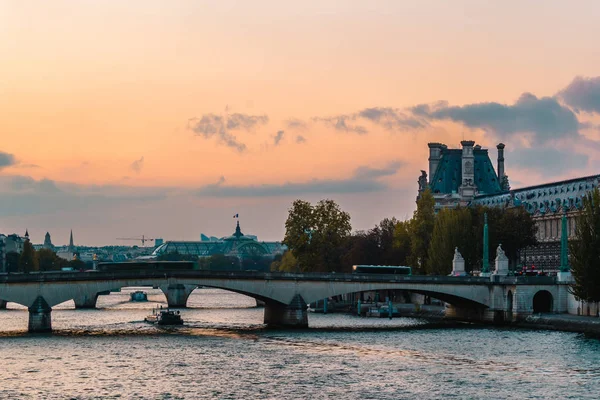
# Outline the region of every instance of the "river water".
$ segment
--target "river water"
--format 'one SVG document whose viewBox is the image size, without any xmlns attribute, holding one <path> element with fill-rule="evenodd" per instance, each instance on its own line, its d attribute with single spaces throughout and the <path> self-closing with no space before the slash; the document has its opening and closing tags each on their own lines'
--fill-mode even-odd
<svg viewBox="0 0 600 400">
<path fill-rule="evenodd" d="M 264 399 L 420 399 L 451 398 L 514 399 L 600 398 L 600 341 L 573 333 L 490 328 L 464 324 L 441 325 L 411 318 L 371 319 L 339 314 L 309 314 L 310 329 L 298 331 L 264 330 L 263 309 L 254 307 L 254 299 L 217 289 L 196 289 L 188 301 L 189 308 L 181 311 L 186 324 L 182 327 L 165 328 L 146 324 L 142 321 L 154 304 L 166 304 L 160 290 L 143 289 L 149 293 L 149 303 L 129 303 L 129 290 L 121 292 L 99 297 L 97 310 L 75 310 L 71 301 L 58 306 L 52 312 L 54 334 L 34 335 L 26 333 L 28 314 L 23 307 L 9 303 L 9 309 L 0 311 L 0 398 L 123 398 L 176 399 L 181 398 Z"/>
</svg>

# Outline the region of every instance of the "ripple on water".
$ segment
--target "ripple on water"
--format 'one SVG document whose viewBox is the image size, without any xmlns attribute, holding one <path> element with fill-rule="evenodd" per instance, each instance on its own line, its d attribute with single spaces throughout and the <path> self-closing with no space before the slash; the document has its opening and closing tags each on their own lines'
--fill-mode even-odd
<svg viewBox="0 0 600 400">
<path fill-rule="evenodd" d="M 253 300 L 237 294 L 203 289 L 192 293 L 189 304 L 199 308 L 182 310 L 187 326 L 165 329 L 143 323 L 143 318 L 156 303 L 164 302 L 164 297 L 150 290 L 153 303 L 129 303 L 127 291 L 99 297 L 100 310 L 72 310 L 72 304 L 59 305 L 53 312 L 54 334 L 30 335 L 25 332 L 27 321 L 26 309 L 9 305 L 11 309 L 0 312 L 0 351 L 8 368 L 0 369 L 2 397 L 15 398 L 117 398 L 298 398 L 391 399 L 410 398 L 598 398 L 595 389 L 600 378 L 600 341 L 572 333 L 491 329 L 474 326 L 429 324 L 418 319 L 369 319 L 346 315 L 309 315 L 312 329 L 296 331 L 267 330 L 262 323 L 263 309 L 251 308 Z"/>
</svg>

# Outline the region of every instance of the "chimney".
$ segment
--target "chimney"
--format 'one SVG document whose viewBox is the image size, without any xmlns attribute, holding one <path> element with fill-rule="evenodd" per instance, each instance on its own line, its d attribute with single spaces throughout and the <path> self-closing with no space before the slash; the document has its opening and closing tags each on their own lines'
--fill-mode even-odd
<svg viewBox="0 0 600 400">
<path fill-rule="evenodd" d="M 428 143 L 430 153 L 429 158 L 429 183 L 431 183 L 440 161 L 441 157 L 441 153 L 443 146 L 441 143 Z"/>
<path fill-rule="evenodd" d="M 502 180 L 502 179 L 505 174 L 504 169 L 504 152 L 505 144 L 501 143 L 500 142 L 497 146 L 498 154 L 497 165 L 497 169 L 498 179 L 501 184 Z"/>
</svg>

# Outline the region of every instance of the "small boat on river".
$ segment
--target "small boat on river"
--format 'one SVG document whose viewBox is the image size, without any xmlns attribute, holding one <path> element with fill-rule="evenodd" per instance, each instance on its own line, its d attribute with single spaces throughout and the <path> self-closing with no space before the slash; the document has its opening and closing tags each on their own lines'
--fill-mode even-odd
<svg viewBox="0 0 600 400">
<path fill-rule="evenodd" d="M 147 298 L 147 294 L 145 292 L 141 291 L 137 290 L 139 291 L 132 292 L 130 295 L 130 301 L 137 302 L 144 302 L 148 300 Z"/>
<path fill-rule="evenodd" d="M 155 323 L 158 325 L 183 325 L 184 321 L 181 317 L 180 312 L 167 309 L 161 308 L 152 309 L 152 314 L 145 317 L 144 322 Z"/>
</svg>

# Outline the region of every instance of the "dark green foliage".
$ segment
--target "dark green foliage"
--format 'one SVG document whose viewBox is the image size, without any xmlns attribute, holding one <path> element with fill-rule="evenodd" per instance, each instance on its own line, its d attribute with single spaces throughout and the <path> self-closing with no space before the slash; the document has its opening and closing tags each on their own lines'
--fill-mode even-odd
<svg viewBox="0 0 600 400">
<path fill-rule="evenodd" d="M 234 256 L 227 256 L 223 254 L 214 254 L 213 256 L 200 258 L 198 261 L 200 269 L 204 270 L 221 271 L 240 271 L 241 267 L 240 262 L 238 258 Z"/>
<path fill-rule="evenodd" d="M 283 243 L 286 244 L 297 260 L 301 271 L 321 272 L 332 271 L 339 271 L 343 269 L 342 262 L 343 246 L 351 231 L 350 218 L 349 214 L 341 210 L 338 204 L 331 200 L 321 200 L 313 207 L 308 201 L 296 200 L 293 204 L 286 221 L 286 233 Z"/>
<path fill-rule="evenodd" d="M 427 270 L 428 256 L 431 238 L 433 233 L 435 216 L 434 207 L 436 203 L 431 192 L 428 188 L 422 194 L 417 203 L 417 208 L 410 223 L 409 234 L 410 234 L 411 252 L 410 263 L 415 274 L 422 274 Z"/>
<path fill-rule="evenodd" d="M 597 187 L 593 192 L 589 193 L 584 199 L 582 212 L 577 216 L 575 231 L 576 239 L 569 242 L 569 246 L 571 269 L 575 282 L 571 289 L 572 293 L 579 299 L 589 302 L 596 302 L 600 301 L 600 193 Z"/>
<path fill-rule="evenodd" d="M 8 252 L 5 256 L 5 261 L 6 271 L 9 272 L 18 272 L 19 268 L 19 260 L 20 256 L 19 253 L 15 252 Z"/>
<path fill-rule="evenodd" d="M 390 219 L 386 218 L 378 225 L 366 232 L 360 231 L 349 237 L 346 242 L 346 249 L 342 257 L 344 268 L 343 272 L 351 272 L 352 265 L 368 264 L 369 265 L 406 265 L 408 254 L 406 247 L 397 246 L 395 242 L 395 238 L 398 222 L 395 218 Z"/>
<path fill-rule="evenodd" d="M 35 250 L 33 246 L 29 240 L 25 240 L 21 254 L 20 253 L 18 268 L 19 272 L 30 272 L 38 270 L 38 268 L 35 257 Z"/>
<path fill-rule="evenodd" d="M 67 261 L 57 256 L 55 252 L 49 249 L 44 248 L 36 251 L 36 260 L 40 271 L 44 271 L 61 270 L 61 268 L 66 266 Z"/>
<path fill-rule="evenodd" d="M 473 229 L 472 228 L 472 217 L 471 212 L 467 209 L 459 208 L 457 209 L 445 209 L 440 211 L 436 217 L 428 255 L 428 263 L 426 266 L 426 273 L 434 275 L 448 275 L 452 270 L 452 261 L 456 247 L 461 254 L 467 254 L 472 244 Z"/>
<path fill-rule="evenodd" d="M 256 255 L 252 255 L 254 256 L 249 256 L 242 258 L 241 262 L 241 266 L 242 270 L 250 271 L 254 271 L 267 272 L 270 270 L 270 265 L 272 261 L 272 257 L 268 256 Z"/>
<path fill-rule="evenodd" d="M 428 259 L 423 272 L 435 275 L 446 275 L 451 271 L 454 251 L 456 247 L 465 260 L 466 271 L 480 270 L 482 265 L 483 243 L 484 214 L 488 214 L 489 247 L 490 267 L 493 268 L 497 248 L 500 243 L 509 260 L 512 268 L 514 268 L 520 252 L 525 247 L 537 244 L 536 235 L 538 231 L 531 215 L 521 208 L 506 209 L 478 207 L 446 209 L 440 211 L 435 217 L 435 222 L 428 252 Z M 414 224 L 414 219 L 409 224 Z"/>
</svg>

